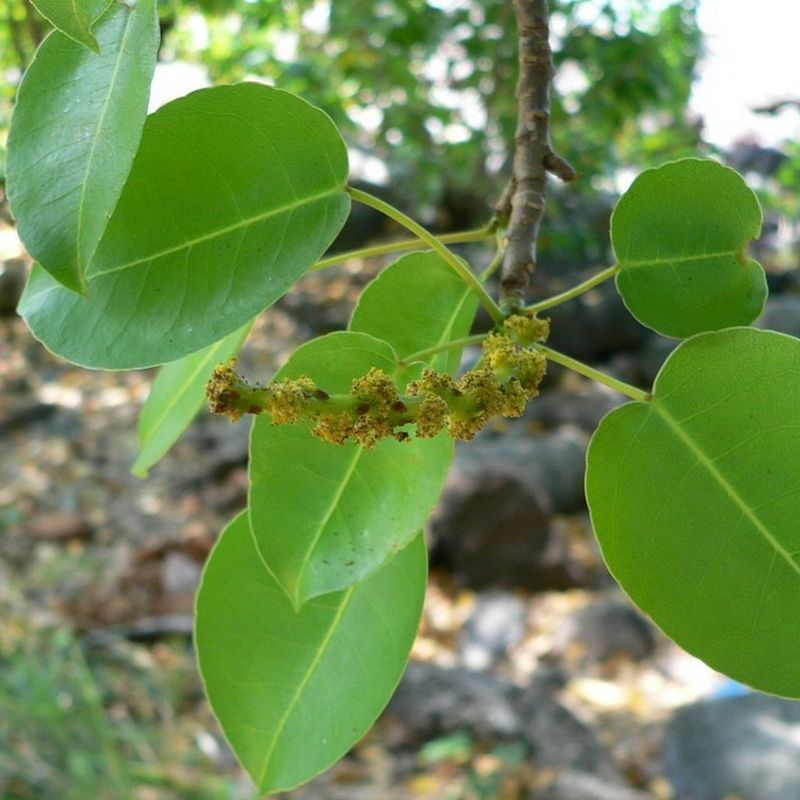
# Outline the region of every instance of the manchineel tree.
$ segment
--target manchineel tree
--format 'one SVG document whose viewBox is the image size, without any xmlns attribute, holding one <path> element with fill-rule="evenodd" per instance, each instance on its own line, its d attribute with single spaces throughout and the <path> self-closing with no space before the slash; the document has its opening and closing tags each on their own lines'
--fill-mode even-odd
<svg viewBox="0 0 800 800">
<path fill-rule="evenodd" d="M 38 0 L 37 7 L 58 29 L 44 40 L 22 82 L 10 130 L 7 169 L 9 198 L 25 245 L 36 261 L 19 307 L 32 332 L 54 353 L 89 368 L 128 369 L 164 364 L 142 413 L 138 472 L 145 474 L 186 428 L 207 392 L 214 409 L 235 419 L 252 414 L 249 506 L 226 527 L 208 561 L 197 600 L 196 647 L 208 698 L 237 756 L 263 794 L 293 787 L 311 778 L 344 754 L 372 724 L 401 678 L 418 625 L 426 582 L 425 523 L 452 463 L 454 439 L 471 439 L 493 415 L 520 416 L 553 360 L 631 397 L 602 420 L 588 451 L 586 495 L 605 561 L 624 589 L 674 640 L 718 670 L 763 691 L 800 698 L 800 622 L 786 611 L 800 602 L 800 340 L 749 327 L 766 302 L 766 276 L 746 250 L 760 232 L 761 211 L 755 196 L 734 171 L 714 161 L 689 158 L 644 171 L 619 201 L 610 224 L 616 263 L 568 291 L 528 304 L 525 292 L 544 212 L 547 172 L 567 182 L 579 176 L 550 144 L 549 88 L 552 72 L 546 0 L 516 0 L 519 43 L 518 111 L 512 179 L 485 227 L 437 237 L 393 206 L 348 184 L 347 150 L 331 118 L 292 93 L 252 82 L 218 86 L 189 94 L 147 116 L 147 101 L 159 40 L 156 0 L 73 2 Z M 234 358 L 253 321 L 307 271 L 346 261 L 353 253 L 322 257 L 346 220 L 353 200 L 378 210 L 406 228 L 414 238 L 368 248 L 368 254 L 412 251 L 384 270 L 363 292 L 347 329 L 304 343 L 267 385 L 249 385 L 237 374 Z M 648 390 L 630 386 L 547 346 L 546 311 L 612 278 L 632 315 L 657 332 L 682 340 Z M 496 241 L 496 256 L 480 276 L 447 244 Z M 481 342 L 484 355 L 470 371 L 457 375 L 462 348 Z M 469 335 L 479 303 L 489 312 L 494 330 Z M 487 292 L 487 278 L 500 270 L 499 300 Z"/>
</svg>

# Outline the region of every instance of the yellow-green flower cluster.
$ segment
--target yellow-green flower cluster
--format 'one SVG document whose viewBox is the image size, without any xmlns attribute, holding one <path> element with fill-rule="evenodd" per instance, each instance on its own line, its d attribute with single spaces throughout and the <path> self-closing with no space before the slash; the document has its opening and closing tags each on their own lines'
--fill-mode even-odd
<svg viewBox="0 0 800 800">
<path fill-rule="evenodd" d="M 304 419 L 312 421 L 312 434 L 337 445 L 354 440 L 371 449 L 380 439 L 391 437 L 403 442 L 410 437 L 406 427 L 414 424 L 418 438 L 431 438 L 446 429 L 453 438 L 469 440 L 494 416 L 518 417 L 522 415 L 528 401 L 535 397 L 546 370 L 546 360 L 541 353 L 526 346 L 544 338 L 548 333 L 547 322 L 519 315 L 508 320 L 502 333 L 489 334 L 483 344 L 483 356 L 476 366 L 458 378 L 426 368 L 419 379 L 410 382 L 402 395 L 391 376 L 376 367 L 354 380 L 349 394 L 328 394 L 309 377 L 282 380 L 263 387 L 250 386 L 235 373 L 235 361 L 218 366 L 206 389 L 212 410 L 236 421 L 245 413 L 268 413 L 274 424 L 296 423 Z"/>
<path fill-rule="evenodd" d="M 541 319 L 532 314 L 526 313 L 518 313 L 507 318 L 503 324 L 504 332 L 511 336 L 517 343 L 525 347 L 532 345 L 538 342 L 545 342 L 549 336 L 550 330 L 549 319 Z"/>
</svg>

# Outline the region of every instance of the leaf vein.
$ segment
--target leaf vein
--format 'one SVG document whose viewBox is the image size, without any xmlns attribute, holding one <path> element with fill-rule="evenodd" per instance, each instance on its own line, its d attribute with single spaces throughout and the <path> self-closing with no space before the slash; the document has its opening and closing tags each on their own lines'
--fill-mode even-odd
<svg viewBox="0 0 800 800">
<path fill-rule="evenodd" d="M 210 241 L 225 235 L 261 222 L 278 215 L 289 212 L 301 206 L 331 197 L 341 193 L 341 187 L 336 187 L 313 195 L 308 195 L 281 206 L 273 208 L 202 235 L 149 255 L 100 271 L 95 271 L 89 276 L 90 280 L 125 270 L 146 262 L 153 261 L 205 242 Z"/>
<path fill-rule="evenodd" d="M 352 586 L 345 594 L 328 630 L 320 643 L 317 652 L 300 680 L 294 693 L 290 699 L 282 716 L 275 727 L 271 742 L 264 757 L 262 765 L 259 771 L 257 784 L 260 788 L 263 783 L 279 738 L 287 724 L 292 713 L 297 705 L 304 690 L 318 668 L 337 630 L 352 599 L 356 587 Z"/>
<path fill-rule="evenodd" d="M 708 473 L 718 484 L 756 530 L 786 562 L 800 578 L 800 567 L 751 507 L 745 501 L 737 490 L 725 477 L 715 465 L 713 461 L 691 436 L 671 414 L 657 402 L 650 405 L 684 444 L 700 461 Z"/>
</svg>

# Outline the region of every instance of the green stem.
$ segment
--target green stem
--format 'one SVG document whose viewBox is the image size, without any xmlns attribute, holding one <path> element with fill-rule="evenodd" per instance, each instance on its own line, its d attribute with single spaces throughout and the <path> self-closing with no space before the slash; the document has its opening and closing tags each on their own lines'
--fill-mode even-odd
<svg viewBox="0 0 800 800">
<path fill-rule="evenodd" d="M 435 236 L 422 226 L 396 208 L 374 196 L 349 186 L 347 190 L 353 199 L 382 213 L 404 227 L 424 242 L 447 262 L 475 293 L 490 315 L 496 323 L 502 322 L 505 316 L 481 283 L 478 277 L 453 253 Z"/>
<path fill-rule="evenodd" d="M 481 273 L 480 278 L 481 282 L 485 284 L 494 273 L 502 266 L 505 249 L 503 243 L 505 232 L 498 231 L 496 235 L 496 251 L 495 255 L 485 270 Z"/>
<path fill-rule="evenodd" d="M 549 359 L 611 388 L 635 400 L 642 401 L 647 401 L 651 399 L 651 394 L 597 370 L 579 361 L 552 349 L 547 346 L 537 343 L 534 347 L 541 352 Z"/>
<path fill-rule="evenodd" d="M 427 243 L 418 238 L 414 238 L 385 244 L 356 249 L 338 253 L 318 261 L 312 266 L 311 270 L 318 270 L 356 259 L 363 259 L 402 251 L 422 249 L 428 247 Z M 455 244 L 484 241 L 491 237 L 492 233 L 489 225 L 481 228 L 450 233 L 436 237 L 444 244 Z"/>
<path fill-rule="evenodd" d="M 591 278 L 565 291 L 537 303 L 527 306 L 525 310 L 530 312 L 537 313 L 563 303 L 580 295 L 609 279 L 615 276 L 620 270 L 620 266 L 616 264 L 605 269 Z"/>
<path fill-rule="evenodd" d="M 488 334 L 483 333 L 452 340 L 424 350 L 418 351 L 407 356 L 400 361 L 400 365 L 406 365 L 411 363 L 448 350 L 466 346 L 473 344 L 480 344 L 485 340 Z"/>
</svg>

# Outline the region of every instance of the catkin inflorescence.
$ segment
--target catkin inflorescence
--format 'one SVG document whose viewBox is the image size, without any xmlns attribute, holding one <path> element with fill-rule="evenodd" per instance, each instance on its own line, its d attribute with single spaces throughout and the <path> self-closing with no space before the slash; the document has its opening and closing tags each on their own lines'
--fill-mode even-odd
<svg viewBox="0 0 800 800">
<path fill-rule="evenodd" d="M 390 437 L 402 442 L 410 438 L 409 427 L 414 426 L 417 438 L 431 438 L 446 429 L 454 439 L 471 440 L 493 416 L 518 417 L 523 414 L 527 402 L 538 394 L 538 387 L 546 372 L 545 356 L 529 346 L 544 340 L 549 332 L 548 321 L 516 314 L 508 319 L 500 332 L 490 333 L 483 342 L 483 355 L 477 365 L 459 378 L 431 369 L 423 369 L 421 377 L 408 383 L 402 394 L 390 375 L 375 367 L 353 381 L 350 393 L 330 394 L 306 376 L 278 381 L 265 386 L 251 386 L 236 373 L 234 360 L 218 366 L 206 388 L 211 409 L 236 421 L 244 414 L 269 413 L 273 424 L 290 424 L 310 419 L 312 434 L 337 445 L 353 440 L 370 449 L 381 439 Z"/>
</svg>

